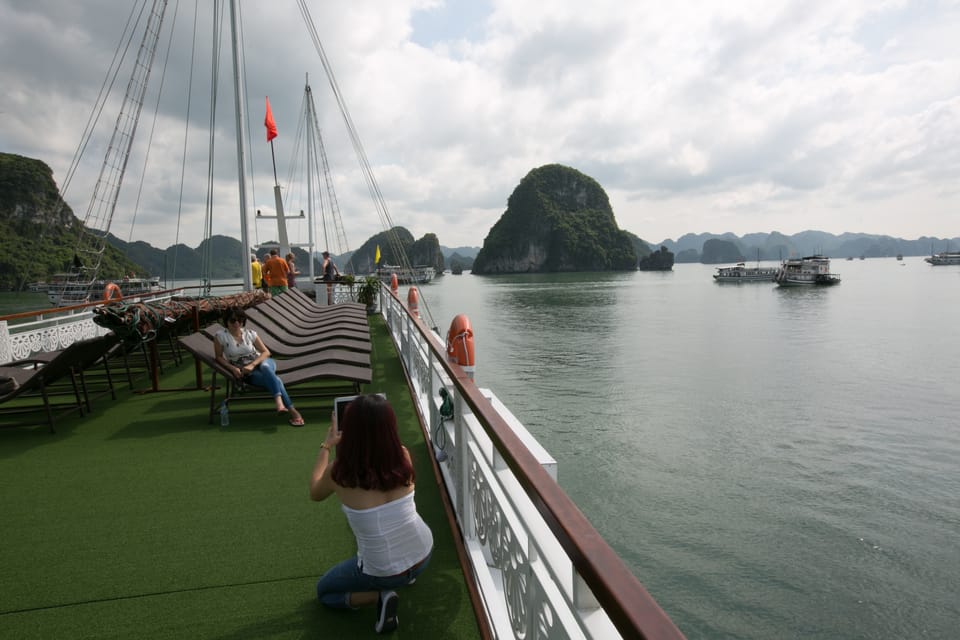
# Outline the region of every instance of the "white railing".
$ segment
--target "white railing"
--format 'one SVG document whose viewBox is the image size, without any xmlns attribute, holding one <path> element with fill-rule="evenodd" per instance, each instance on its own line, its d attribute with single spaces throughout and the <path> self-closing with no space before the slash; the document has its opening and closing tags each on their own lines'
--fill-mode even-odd
<svg viewBox="0 0 960 640">
<path fill-rule="evenodd" d="M 0 363 L 26 359 L 38 352 L 62 350 L 78 340 L 95 337 L 110 331 L 95 324 L 92 319 L 92 310 L 88 309 L 65 313 L 61 312 L 36 316 L 33 320 L 11 324 L 6 320 L 0 320 Z"/>
<path fill-rule="evenodd" d="M 516 453 L 505 455 L 489 435 L 497 430 L 489 425 L 498 419 L 504 422 L 537 462 L 553 480 L 546 479 L 557 492 L 557 463 L 490 390 L 476 388 L 471 378 L 445 363 L 445 343 L 423 323 L 413 319 L 399 299 L 385 290 L 380 295 L 381 310 L 407 372 L 420 413 L 427 424 L 433 449 L 451 500 L 493 634 L 499 638 L 598 638 L 627 637 L 683 637 L 637 581 L 637 607 L 642 608 L 649 603 L 666 623 L 652 631 L 614 622 L 582 577 L 566 548 L 577 548 L 575 554 L 583 553 L 579 541 L 559 540 L 532 499 L 529 483 L 507 463 L 518 459 Z M 453 399 L 454 413 L 451 420 L 441 417 L 442 389 Z M 635 582 L 623 563 L 614 557 L 618 570 Z M 581 563 L 596 569 L 590 560 Z M 632 594 L 619 594 L 630 600 Z"/>
</svg>

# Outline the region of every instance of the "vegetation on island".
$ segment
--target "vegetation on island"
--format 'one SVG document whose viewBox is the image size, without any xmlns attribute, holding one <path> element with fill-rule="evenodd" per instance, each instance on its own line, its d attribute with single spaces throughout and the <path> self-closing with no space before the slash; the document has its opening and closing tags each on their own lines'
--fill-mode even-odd
<svg viewBox="0 0 960 640">
<path fill-rule="evenodd" d="M 671 271 L 674 264 L 674 254 L 665 247 L 661 247 L 659 251 L 652 252 L 647 256 L 640 259 L 637 268 L 642 271 Z"/>
<path fill-rule="evenodd" d="M 371 273 L 375 269 L 377 247 L 380 249 L 380 265 L 403 265 L 399 251 L 403 251 L 409 261 L 410 266 L 431 266 L 439 273 L 444 273 L 445 261 L 437 236 L 432 233 L 425 234 L 422 238 L 415 240 L 411 232 L 403 226 L 397 226 L 388 231 L 381 232 L 371 237 L 356 250 L 344 258 L 344 262 L 339 268 L 346 273 Z"/>
<path fill-rule="evenodd" d="M 521 181 L 509 197 L 507 209 L 491 229 L 473 264 L 473 274 L 543 272 L 636 270 L 638 255 L 630 235 L 618 228 L 607 194 L 594 179 L 572 168 L 557 164 L 550 164 L 531 170 Z"/>
<path fill-rule="evenodd" d="M 8 153 L 0 153 L 0 290 L 23 290 L 32 282 L 45 281 L 57 273 L 68 272 L 74 266 L 74 253 L 82 225 L 60 195 L 50 167 L 42 161 Z M 103 256 L 100 273 L 103 278 L 121 278 L 132 273 L 139 276 L 149 275 L 118 249 L 108 244 Z"/>
</svg>

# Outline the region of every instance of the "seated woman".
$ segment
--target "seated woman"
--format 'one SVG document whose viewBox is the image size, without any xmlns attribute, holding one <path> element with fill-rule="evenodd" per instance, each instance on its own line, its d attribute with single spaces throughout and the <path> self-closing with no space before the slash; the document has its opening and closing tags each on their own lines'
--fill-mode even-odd
<svg viewBox="0 0 960 640">
<path fill-rule="evenodd" d="M 395 412 L 384 397 L 376 395 L 361 395 L 348 405 L 343 415 L 343 424 L 338 426 L 336 412 L 319 452 L 310 483 L 310 498 L 319 502 L 336 492 L 359 547 L 357 555 L 334 565 L 317 582 L 317 595 L 322 604 L 336 608 L 354 608 L 377 603 L 376 632 L 382 633 L 394 630 L 398 623 L 397 611 L 399 599 L 394 589 L 411 583 L 427 567 L 433 547 L 432 532 L 417 512 L 414 501 L 415 475 L 409 451 L 399 442 Z M 338 448 L 336 458 L 331 466 L 329 460 L 333 446 Z"/>
<path fill-rule="evenodd" d="M 279 413 L 290 413 L 289 423 L 293 426 L 303 426 L 305 421 L 293 405 L 283 383 L 276 374 L 276 363 L 270 356 L 270 352 L 254 330 L 245 328 L 246 316 L 242 308 L 232 307 L 224 315 L 225 330 L 217 333 L 214 342 L 216 360 L 232 372 L 237 380 L 241 380 L 250 384 L 266 388 L 273 397 Z"/>
</svg>

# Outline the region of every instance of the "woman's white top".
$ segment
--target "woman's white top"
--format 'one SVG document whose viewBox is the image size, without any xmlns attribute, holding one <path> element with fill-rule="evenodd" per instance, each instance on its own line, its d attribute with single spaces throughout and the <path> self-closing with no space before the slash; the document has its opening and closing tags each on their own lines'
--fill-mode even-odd
<svg viewBox="0 0 960 640">
<path fill-rule="evenodd" d="M 432 532 L 417 512 L 413 491 L 401 498 L 373 508 L 358 510 L 341 505 L 357 541 L 360 568 L 367 575 L 384 577 L 397 575 L 409 569 L 426 557 L 433 547 Z"/>
<path fill-rule="evenodd" d="M 260 354 L 255 347 L 255 342 L 257 338 L 257 333 L 251 329 L 243 328 L 241 331 L 241 338 L 238 342 L 228 330 L 224 330 L 217 333 L 216 338 L 222 347 L 224 357 L 232 364 L 236 366 L 243 366 L 255 360 Z"/>
</svg>

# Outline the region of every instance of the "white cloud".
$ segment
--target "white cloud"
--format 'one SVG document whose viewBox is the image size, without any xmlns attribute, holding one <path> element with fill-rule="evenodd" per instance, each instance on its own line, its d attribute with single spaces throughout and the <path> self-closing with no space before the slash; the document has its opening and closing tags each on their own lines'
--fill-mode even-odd
<svg viewBox="0 0 960 640">
<path fill-rule="evenodd" d="M 478 245 L 503 211 L 513 187 L 533 167 L 558 161 L 590 174 L 609 192 L 619 225 L 650 241 L 701 231 L 864 231 L 902 236 L 955 235 L 959 193 L 954 184 L 960 165 L 960 57 L 954 41 L 960 10 L 956 2 L 678 2 L 662 5 L 602 0 L 586 5 L 568 0 L 465 2 L 344 0 L 311 5 L 316 26 L 393 218 L 418 236 L 433 231 L 446 246 Z M 0 150 L 43 159 L 62 182 L 131 7 L 117 0 L 98 0 L 75 6 L 52 0 L 0 0 L 0 83 Z M 251 157 L 256 173 L 251 207 L 273 211 L 271 155 L 263 137 L 263 96 L 269 95 L 281 133 L 275 144 L 279 176 L 294 212 L 302 186 L 287 184 L 305 73 L 309 73 L 349 242 L 353 248 L 381 229 L 323 72 L 295 3 L 242 3 Z M 182 205 L 180 179 L 194 7 L 180 2 L 151 158 L 133 236 L 161 247 L 179 240 L 194 247 L 203 235 L 207 183 L 210 24 L 200 11 Z M 213 196 L 214 232 L 240 237 L 228 48 L 223 50 L 219 94 Z M 104 149 L 78 172 L 67 198 L 81 216 Z M 156 95 L 149 95 L 139 133 L 148 133 Z M 263 222 L 250 230 L 253 239 L 271 239 L 276 232 Z M 117 210 L 118 236 L 131 216 L 132 203 Z M 132 158 L 128 181 L 139 181 L 142 157 Z M 150 79 L 154 87 L 162 75 L 163 52 Z M 293 222 L 293 233 L 307 236 L 302 223 Z M 171 2 L 166 27 L 173 23 Z"/>
</svg>

